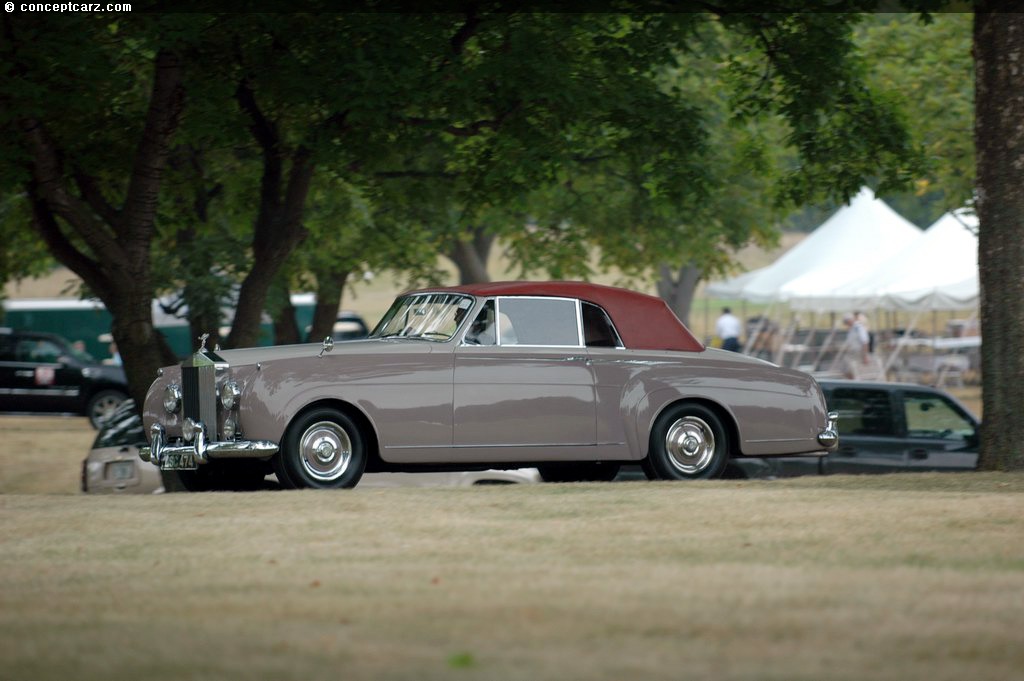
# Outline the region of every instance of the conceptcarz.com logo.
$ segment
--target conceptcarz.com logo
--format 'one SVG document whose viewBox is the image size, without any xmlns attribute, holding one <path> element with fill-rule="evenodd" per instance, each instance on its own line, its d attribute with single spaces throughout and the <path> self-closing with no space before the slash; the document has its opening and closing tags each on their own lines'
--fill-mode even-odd
<svg viewBox="0 0 1024 681">
<path fill-rule="evenodd" d="M 16 10 L 24 12 L 82 12 L 89 13 L 112 12 L 131 12 L 132 6 L 128 3 L 110 3 L 106 4 L 98 3 L 23 3 L 16 5 L 15 2 L 7 1 L 4 6 L 6 12 L 10 13 Z"/>
</svg>

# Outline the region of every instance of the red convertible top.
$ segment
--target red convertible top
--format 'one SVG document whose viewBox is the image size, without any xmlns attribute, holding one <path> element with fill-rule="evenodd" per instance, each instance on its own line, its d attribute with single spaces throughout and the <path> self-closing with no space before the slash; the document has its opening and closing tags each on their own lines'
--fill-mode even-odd
<svg viewBox="0 0 1024 681">
<path fill-rule="evenodd" d="M 439 291 L 463 293 L 479 297 L 511 295 L 578 298 L 599 305 L 609 314 L 627 348 L 645 350 L 703 351 L 704 347 L 675 315 L 662 299 L 625 289 L 583 282 L 569 281 L 552 281 L 548 282 L 499 282 L 427 289 L 422 291 Z"/>
</svg>

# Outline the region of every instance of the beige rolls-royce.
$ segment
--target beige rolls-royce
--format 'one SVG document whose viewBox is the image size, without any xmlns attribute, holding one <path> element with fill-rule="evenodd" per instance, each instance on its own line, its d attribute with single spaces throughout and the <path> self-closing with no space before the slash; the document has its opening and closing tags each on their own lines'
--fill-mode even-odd
<svg viewBox="0 0 1024 681">
<path fill-rule="evenodd" d="M 399 296 L 366 340 L 228 350 L 201 348 L 178 366 L 164 367 L 150 389 L 142 412 L 149 444 L 139 456 L 195 482 L 206 477 L 261 476 L 273 471 L 285 488 L 352 488 L 366 471 L 410 472 L 537 467 L 546 481 L 611 480 L 623 463 L 641 464 L 650 479 L 682 480 L 720 477 L 731 458 L 821 455 L 839 445 L 835 414 L 829 414 L 821 388 L 810 375 L 702 345 L 659 298 L 623 289 L 579 282 L 507 282 L 416 290 Z"/>
</svg>

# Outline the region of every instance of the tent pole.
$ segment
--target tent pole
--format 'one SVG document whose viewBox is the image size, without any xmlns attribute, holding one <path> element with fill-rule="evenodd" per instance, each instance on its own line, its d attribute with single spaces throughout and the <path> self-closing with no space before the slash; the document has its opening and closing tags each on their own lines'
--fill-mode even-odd
<svg viewBox="0 0 1024 681">
<path fill-rule="evenodd" d="M 887 374 L 898 358 L 904 345 L 903 340 L 908 340 L 911 334 L 914 330 L 922 312 L 919 311 L 912 316 L 902 337 L 894 338 L 894 347 L 882 370 Z"/>
<path fill-rule="evenodd" d="M 818 350 L 815 360 L 812 366 L 812 371 L 818 371 L 825 354 L 832 346 L 834 342 L 837 330 L 836 321 L 834 311 L 830 315 L 830 330 L 822 345 Z"/>
<path fill-rule="evenodd" d="M 764 312 L 760 316 L 760 318 L 753 332 L 748 337 L 745 345 L 743 351 L 744 354 L 750 354 L 753 347 L 766 325 L 769 313 L 773 311 L 775 303 L 772 301 Z"/>
<path fill-rule="evenodd" d="M 816 312 L 812 310 L 811 313 L 809 330 L 804 342 L 800 344 L 800 348 L 795 357 L 791 366 L 791 368 L 798 369 L 801 361 L 807 349 L 809 341 L 812 341 L 816 333 Z"/>
</svg>

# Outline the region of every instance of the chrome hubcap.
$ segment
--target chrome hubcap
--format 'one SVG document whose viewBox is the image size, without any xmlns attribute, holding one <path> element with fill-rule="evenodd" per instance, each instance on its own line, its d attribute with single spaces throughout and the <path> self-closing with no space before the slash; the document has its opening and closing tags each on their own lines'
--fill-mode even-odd
<svg viewBox="0 0 1024 681">
<path fill-rule="evenodd" d="M 331 421 L 316 422 L 304 432 L 299 444 L 299 451 L 301 464 L 306 473 L 316 480 L 326 482 L 335 480 L 345 473 L 352 459 L 352 446 L 350 438 L 342 427 Z"/>
<path fill-rule="evenodd" d="M 713 459 L 715 448 L 715 436 L 709 425 L 703 420 L 694 416 L 686 416 L 674 422 L 667 431 L 665 442 L 665 448 L 672 466 L 686 475 L 695 475 L 706 469 Z"/>
</svg>

